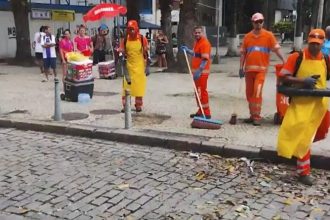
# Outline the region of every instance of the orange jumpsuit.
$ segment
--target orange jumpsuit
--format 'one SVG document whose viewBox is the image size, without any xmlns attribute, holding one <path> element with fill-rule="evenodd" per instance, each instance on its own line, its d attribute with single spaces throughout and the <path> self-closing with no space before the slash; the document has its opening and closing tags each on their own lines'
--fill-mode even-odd
<svg viewBox="0 0 330 220">
<path fill-rule="evenodd" d="M 192 72 L 194 73 L 200 66 L 203 59 L 207 59 L 207 63 L 201 74 L 200 78 L 197 80 L 195 80 L 195 84 L 200 98 L 202 107 L 206 116 L 211 116 L 211 113 L 209 105 L 209 99 L 207 89 L 207 82 L 210 71 L 210 61 L 211 45 L 207 39 L 207 38 L 202 36 L 200 39 L 195 42 L 193 50 L 195 54 L 198 54 L 192 58 Z M 202 115 L 202 111 L 198 105 L 199 109 L 197 113 L 198 115 Z"/>
<path fill-rule="evenodd" d="M 269 64 L 270 54 L 271 51 L 280 47 L 272 33 L 262 28 L 258 36 L 252 31 L 245 35 L 242 45 L 241 49 L 241 53 L 245 55 L 245 59 L 244 68 L 246 84 L 246 98 L 249 104 L 250 118 L 254 120 L 259 120 L 261 119 L 262 91 L 263 86 L 265 78 Z"/>
</svg>

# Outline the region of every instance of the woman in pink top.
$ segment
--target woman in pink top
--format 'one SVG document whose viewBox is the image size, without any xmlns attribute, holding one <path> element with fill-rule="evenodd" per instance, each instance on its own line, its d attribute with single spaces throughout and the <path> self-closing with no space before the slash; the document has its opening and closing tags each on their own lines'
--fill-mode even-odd
<svg viewBox="0 0 330 220">
<path fill-rule="evenodd" d="M 67 62 L 66 53 L 71 52 L 73 51 L 74 47 L 73 43 L 71 40 L 71 33 L 69 29 L 66 29 L 63 34 L 63 37 L 59 43 L 59 49 L 62 62 L 62 67 L 63 73 L 62 78 L 64 81 L 67 71 Z"/>
<path fill-rule="evenodd" d="M 78 30 L 78 35 L 74 38 L 74 42 L 75 50 L 76 51 L 83 53 L 84 55 L 90 57 L 93 52 L 93 45 L 92 41 L 90 37 L 85 35 L 86 33 L 86 29 L 84 25 L 80 25 L 80 26 Z"/>
</svg>

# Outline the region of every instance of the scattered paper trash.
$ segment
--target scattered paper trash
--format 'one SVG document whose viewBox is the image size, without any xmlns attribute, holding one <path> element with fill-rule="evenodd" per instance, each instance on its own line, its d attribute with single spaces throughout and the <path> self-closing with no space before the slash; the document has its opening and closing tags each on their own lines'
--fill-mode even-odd
<svg viewBox="0 0 330 220">
<path fill-rule="evenodd" d="M 200 158 L 200 154 L 196 153 L 194 153 L 190 152 L 189 154 L 190 158 L 199 159 Z"/>
</svg>

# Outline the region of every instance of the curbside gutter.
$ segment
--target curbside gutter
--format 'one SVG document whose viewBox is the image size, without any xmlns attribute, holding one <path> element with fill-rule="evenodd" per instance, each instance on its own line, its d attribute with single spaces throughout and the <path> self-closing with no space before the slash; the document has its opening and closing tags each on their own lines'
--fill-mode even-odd
<svg viewBox="0 0 330 220">
<path fill-rule="evenodd" d="M 69 124 L 64 122 L 44 121 L 17 119 L 12 119 L 0 118 L 0 127 L 7 128 L 13 128 L 21 130 L 28 130 L 66 135 L 85 137 L 125 143 L 160 147 L 170 149 L 182 151 L 190 151 L 200 153 L 205 153 L 217 155 L 225 157 L 244 157 L 265 160 L 271 162 L 278 163 L 295 164 L 295 159 L 287 159 L 278 157 L 274 147 L 265 147 L 259 148 L 251 146 L 241 145 L 236 145 L 213 141 L 212 141 L 210 137 L 185 134 L 142 129 L 130 129 L 132 130 L 109 128 L 85 125 Z M 313 167 L 323 169 L 330 170 L 330 153 L 325 154 L 312 154 L 311 158 Z"/>
</svg>

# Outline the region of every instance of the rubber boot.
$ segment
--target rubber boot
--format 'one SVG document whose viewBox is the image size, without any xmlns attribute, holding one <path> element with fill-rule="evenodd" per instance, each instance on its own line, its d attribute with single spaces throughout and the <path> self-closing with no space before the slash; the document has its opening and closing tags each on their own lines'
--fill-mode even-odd
<svg viewBox="0 0 330 220">
<path fill-rule="evenodd" d="M 313 182 L 313 178 L 309 175 L 302 175 L 304 176 L 299 176 L 298 179 L 299 182 L 305 185 L 312 186 L 314 181 Z"/>
</svg>

